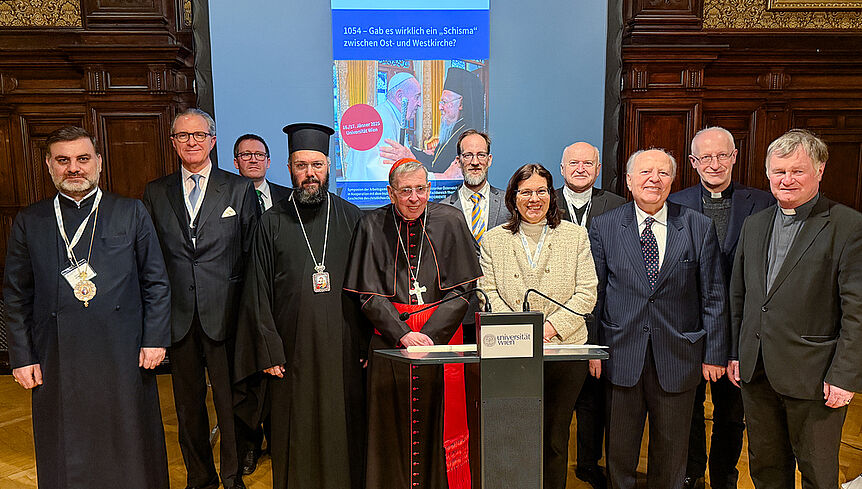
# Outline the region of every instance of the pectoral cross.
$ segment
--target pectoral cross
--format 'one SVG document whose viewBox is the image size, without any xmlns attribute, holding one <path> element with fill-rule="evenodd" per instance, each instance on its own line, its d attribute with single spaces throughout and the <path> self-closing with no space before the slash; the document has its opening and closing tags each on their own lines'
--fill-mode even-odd
<svg viewBox="0 0 862 489">
<path fill-rule="evenodd" d="M 415 296 L 418 305 L 424 305 L 424 301 L 422 297 L 422 293 L 426 292 L 426 287 L 420 286 L 418 280 L 414 280 L 412 286 L 409 291 L 409 294 Z"/>
</svg>

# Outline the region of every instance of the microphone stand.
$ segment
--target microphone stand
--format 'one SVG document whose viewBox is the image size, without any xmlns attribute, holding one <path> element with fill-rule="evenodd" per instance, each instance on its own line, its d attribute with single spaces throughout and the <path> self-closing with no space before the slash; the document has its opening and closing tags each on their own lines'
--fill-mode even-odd
<svg viewBox="0 0 862 489">
<path fill-rule="evenodd" d="M 399 316 L 399 320 L 405 321 L 413 315 L 430 309 L 438 306 L 442 304 L 464 296 L 474 292 L 479 292 L 484 297 L 485 301 L 484 312 L 491 312 L 490 302 L 485 291 L 479 288 L 473 288 L 433 304 L 430 304 L 420 309 L 410 312 L 402 312 Z"/>
<path fill-rule="evenodd" d="M 530 293 L 536 294 L 557 305 L 567 311 L 584 318 L 585 321 L 592 322 L 594 317 L 592 313 L 582 313 L 575 311 L 561 303 L 542 293 L 535 289 L 530 288 L 525 293 L 523 301 L 523 312 L 530 312 L 530 306 L 527 299 Z"/>
</svg>

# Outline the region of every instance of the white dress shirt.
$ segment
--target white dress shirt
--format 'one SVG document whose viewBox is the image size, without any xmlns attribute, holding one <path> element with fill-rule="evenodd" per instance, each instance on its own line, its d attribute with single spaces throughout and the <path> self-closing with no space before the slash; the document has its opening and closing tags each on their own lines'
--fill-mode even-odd
<svg viewBox="0 0 862 489">
<path fill-rule="evenodd" d="M 471 226 L 472 220 L 472 213 L 474 204 L 470 198 L 475 192 L 462 184 L 459 188 L 459 195 L 462 208 L 468 228 L 472 230 Z M 488 212 L 489 206 L 490 186 L 487 180 L 478 192 L 482 197 L 479 203 L 482 215 L 486 225 L 486 231 L 491 228 L 488 226 L 489 220 Z"/>
<path fill-rule="evenodd" d="M 190 224 L 194 222 L 204 199 L 208 182 L 212 167 L 211 161 L 200 171 L 196 173 L 201 175 L 198 184 L 200 188 L 200 194 L 195 205 L 192 207 L 189 197 L 190 192 L 193 190 L 195 183 L 191 176 L 193 173 L 189 171 L 184 167 L 181 167 L 181 173 L 183 180 L 184 201 L 188 212 L 189 212 Z"/>
<path fill-rule="evenodd" d="M 588 214 L 589 214 L 589 206 L 585 211 L 580 222 L 576 221 L 575 207 L 582 208 L 584 205 L 591 204 L 592 191 L 592 187 L 583 192 L 575 192 L 566 185 L 563 185 L 563 193 L 572 222 L 585 227 Z"/>
<path fill-rule="evenodd" d="M 255 189 L 261 192 L 261 199 L 263 203 L 264 211 L 272 207 L 272 200 L 270 191 L 270 187 L 265 179 L 264 179 L 260 185 Z"/>
<path fill-rule="evenodd" d="M 665 202 L 660 210 L 651 216 L 641 209 L 635 204 L 636 215 L 638 226 L 638 235 L 642 234 L 646 226 L 644 222 L 647 217 L 651 217 L 656 221 L 651 225 L 651 229 L 657 241 L 659 261 L 659 271 L 662 265 L 666 247 L 667 233 L 667 206 Z"/>
</svg>

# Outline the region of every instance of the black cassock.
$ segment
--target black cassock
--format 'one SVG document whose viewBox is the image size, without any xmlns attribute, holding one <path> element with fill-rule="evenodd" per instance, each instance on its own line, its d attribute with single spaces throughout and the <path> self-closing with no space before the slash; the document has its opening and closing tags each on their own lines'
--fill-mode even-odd
<svg viewBox="0 0 862 489">
<path fill-rule="evenodd" d="M 468 290 L 481 275 L 475 242 L 459 209 L 444 204 L 428 203 L 426 227 L 424 214 L 414 221 L 405 220 L 395 213 L 391 204 L 367 213 L 357 226 L 352 245 L 352 252 L 344 288 L 361 296 L 362 310 L 375 329 L 370 342 L 370 350 L 400 347 L 399 339 L 411 330 L 407 323 L 399 319 L 395 304 L 417 306 L 416 297 L 409 294 L 410 282 L 408 267 L 418 274 L 419 285 L 425 289 L 421 299 L 429 305 Z M 368 488 L 391 487 L 447 488 L 447 467 L 444 447 L 443 370 L 439 367 L 420 367 L 413 371 L 415 390 L 411 391 L 410 371 L 389 361 L 371 361 L 370 365 L 368 406 L 369 416 L 368 454 L 366 484 Z M 458 298 L 437 307 L 421 327 L 421 332 L 429 336 L 435 344 L 447 344 L 460 330 L 460 324 L 468 305 L 467 299 Z M 418 465 L 411 466 L 411 450 L 418 452 Z M 413 419 L 409 402 L 412 395 L 413 400 Z M 399 232 L 404 247 L 399 244 Z"/>
<path fill-rule="evenodd" d="M 70 265 L 55 219 L 53 199 L 43 200 L 21 211 L 16 218 L 9 241 L 5 273 L 4 297 L 12 368 L 40 363 L 44 384 L 33 389 L 32 404 L 38 481 L 41 488 L 116 488 L 165 489 L 169 487 L 164 436 L 155 373 L 138 367 L 140 347 L 167 347 L 170 343 L 170 293 L 164 262 L 150 217 L 140 201 L 104 193 L 99 207 L 90 263 L 97 274 L 92 280 L 98 291 L 86 308 L 60 273 Z M 81 206 L 60 195 L 61 213 L 69 240 L 92 208 L 94 195 L 83 200 Z M 94 217 L 92 217 L 74 251 L 78 260 L 87 258 Z"/>
<path fill-rule="evenodd" d="M 364 381 L 360 359 L 366 353 L 368 328 L 355 298 L 342 291 L 350 239 L 361 212 L 357 207 L 330 193 L 331 213 L 325 265 L 331 281 L 329 293 L 314 293 L 312 279 L 315 268 L 296 214 L 292 197 L 284 198 L 263 214 L 255 234 L 245 282 L 237 335 L 235 377 L 251 387 L 259 377 L 267 394 L 252 391 L 252 398 L 265 399 L 260 413 L 256 417 L 244 405 L 240 413 L 252 427 L 268 412 L 272 429 L 270 442 L 274 488 L 360 488 L 362 479 L 365 441 Z M 327 215 L 327 202 L 313 206 L 298 206 L 316 261 L 322 258 Z M 284 378 L 279 378 L 258 372 L 282 363 L 285 367 Z"/>
</svg>

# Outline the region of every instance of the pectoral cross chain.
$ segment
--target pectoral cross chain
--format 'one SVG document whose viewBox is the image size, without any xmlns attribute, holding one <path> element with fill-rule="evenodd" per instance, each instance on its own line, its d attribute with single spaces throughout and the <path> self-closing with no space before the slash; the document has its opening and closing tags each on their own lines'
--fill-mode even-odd
<svg viewBox="0 0 862 489">
<path fill-rule="evenodd" d="M 425 304 L 421 294 L 427 291 L 426 287 L 420 286 L 418 280 L 414 280 L 408 294 L 415 296 L 417 304 L 421 305 Z"/>
</svg>

